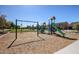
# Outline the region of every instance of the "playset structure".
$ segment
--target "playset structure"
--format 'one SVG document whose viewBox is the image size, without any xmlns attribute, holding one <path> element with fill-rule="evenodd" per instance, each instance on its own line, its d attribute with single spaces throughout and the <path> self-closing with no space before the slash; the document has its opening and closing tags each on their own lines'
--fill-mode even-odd
<svg viewBox="0 0 79 59">
<path fill-rule="evenodd" d="M 51 17 L 49 20 L 49 33 L 50 31 L 52 35 L 52 32 L 56 33 L 54 32 L 58 32 L 63 36 L 65 36 L 65 33 L 62 32 L 61 29 L 60 29 L 56 26 L 55 19 L 56 19 L 55 16 Z"/>
<path fill-rule="evenodd" d="M 36 23 L 37 24 L 37 28 L 35 29 L 37 29 L 36 33 L 37 31 L 37 36 L 39 36 L 39 32 L 44 33 L 45 31 L 45 23 L 42 28 L 40 28 L 39 23 L 40 22 L 32 21 L 21 20 L 17 20 L 16 18 L 15 24 L 16 22 L 15 35 L 15 40 L 10 44 L 8 48 L 10 48 L 17 38 L 18 35 L 16 34 L 18 33 L 17 30 L 18 29 L 17 26 L 18 26 L 17 23 L 19 22 L 23 22 Z M 56 19 L 54 15 L 53 17 L 52 17 L 49 19 L 48 30 L 47 30 L 51 35 L 56 32 L 59 32 L 64 38 L 65 34 L 66 33 L 64 33 L 57 27 L 55 23 L 55 19 Z M 22 28 L 21 31 L 22 33 Z M 21 25 L 22 27 L 22 24 Z"/>
<path fill-rule="evenodd" d="M 66 34 L 62 32 L 61 29 L 58 28 L 55 22 L 56 18 L 55 16 L 54 16 L 50 18 L 49 21 L 48 26 L 48 30 L 47 30 L 50 35 L 51 33 L 51 35 L 57 32 L 59 32 L 61 35 L 62 36 L 64 37 L 65 35 Z M 45 25 L 43 25 L 40 29 L 41 34 L 42 33 L 45 33 L 46 27 L 45 29 Z"/>
</svg>

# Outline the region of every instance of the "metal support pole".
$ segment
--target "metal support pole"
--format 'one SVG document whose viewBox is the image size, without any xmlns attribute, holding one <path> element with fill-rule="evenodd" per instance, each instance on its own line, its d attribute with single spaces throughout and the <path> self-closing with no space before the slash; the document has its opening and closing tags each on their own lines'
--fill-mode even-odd
<svg viewBox="0 0 79 59">
<path fill-rule="evenodd" d="M 37 21 L 37 36 L 39 36 L 39 23 Z"/>
<path fill-rule="evenodd" d="M 39 36 L 39 23 L 37 22 L 31 21 L 27 21 L 17 20 L 16 18 L 15 24 L 16 22 L 15 34 L 15 38 L 12 42 L 8 47 L 9 49 L 16 40 L 17 38 L 17 28 L 18 30 L 17 25 L 17 21 L 28 22 L 37 23 L 37 36 Z"/>
<path fill-rule="evenodd" d="M 17 39 L 17 18 L 16 20 L 16 30 L 15 35 L 15 39 Z"/>
<path fill-rule="evenodd" d="M 52 34 L 52 19 L 51 21 L 51 36 Z"/>
<path fill-rule="evenodd" d="M 15 41 L 16 41 L 17 37 L 17 18 L 15 22 L 16 24 L 16 26 L 15 31 L 16 29 L 15 34 L 15 38 L 7 48 L 10 48 Z"/>
<path fill-rule="evenodd" d="M 20 28 L 21 30 L 21 34 L 22 32 L 22 23 Z"/>
</svg>

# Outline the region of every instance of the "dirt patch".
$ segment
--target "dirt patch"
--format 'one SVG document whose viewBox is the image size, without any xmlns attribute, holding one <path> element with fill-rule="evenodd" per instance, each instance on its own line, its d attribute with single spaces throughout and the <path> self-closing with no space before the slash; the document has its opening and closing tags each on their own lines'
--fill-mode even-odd
<svg viewBox="0 0 79 59">
<path fill-rule="evenodd" d="M 72 43 L 76 41 L 77 40 L 70 40 L 66 38 L 59 37 L 55 35 L 40 34 L 37 38 L 37 36 L 36 32 L 25 32 L 23 33 L 18 33 L 18 38 L 17 39 L 10 48 L 7 48 L 15 38 L 15 33 L 9 33 L 5 36 L 1 38 L 0 39 L 0 53 L 16 53 L 14 54 L 21 53 L 35 53 L 33 54 L 38 53 L 43 53 L 41 54 L 45 53 L 47 54 L 48 53 L 53 53 L 61 49 L 62 48 L 63 48 Z M 79 38 L 78 35 L 72 34 L 74 35 L 68 34 L 70 37 L 75 38 Z"/>
</svg>

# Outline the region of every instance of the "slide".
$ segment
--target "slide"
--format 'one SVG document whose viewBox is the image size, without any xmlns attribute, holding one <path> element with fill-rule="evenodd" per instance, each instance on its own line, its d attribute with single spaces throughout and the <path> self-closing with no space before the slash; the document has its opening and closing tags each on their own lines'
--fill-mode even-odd
<svg viewBox="0 0 79 59">
<path fill-rule="evenodd" d="M 55 23 L 52 23 L 52 27 L 56 29 L 56 31 L 57 31 L 63 36 L 66 34 L 64 33 L 58 28 L 57 27 Z"/>
</svg>

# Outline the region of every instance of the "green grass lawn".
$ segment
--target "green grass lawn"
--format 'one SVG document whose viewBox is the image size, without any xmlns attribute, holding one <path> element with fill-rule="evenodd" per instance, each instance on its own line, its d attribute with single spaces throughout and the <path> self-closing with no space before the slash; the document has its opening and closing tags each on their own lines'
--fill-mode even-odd
<svg viewBox="0 0 79 59">
<path fill-rule="evenodd" d="M 36 30 L 28 29 L 24 29 L 20 30 L 22 29 L 18 29 L 17 28 L 17 32 L 22 32 L 20 31 L 25 32 L 36 32 L 38 30 L 34 29 Z M 9 32 L 15 32 L 16 30 L 16 29 L 10 29 Z"/>
</svg>

